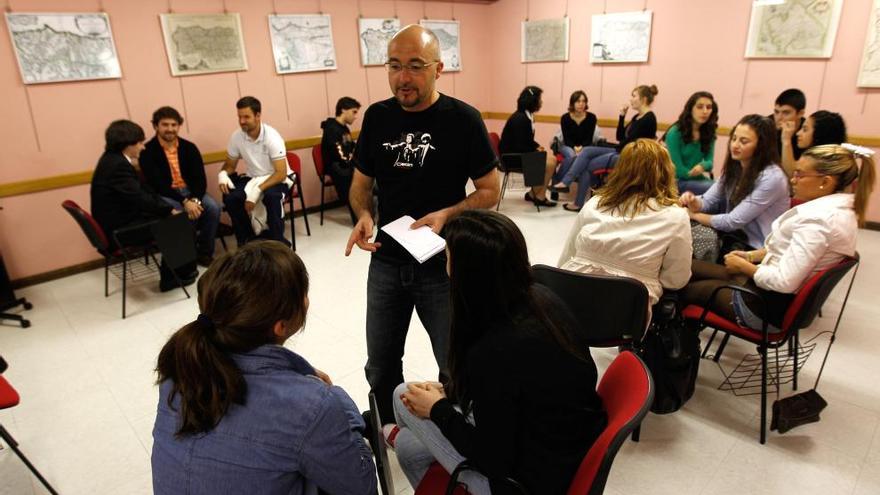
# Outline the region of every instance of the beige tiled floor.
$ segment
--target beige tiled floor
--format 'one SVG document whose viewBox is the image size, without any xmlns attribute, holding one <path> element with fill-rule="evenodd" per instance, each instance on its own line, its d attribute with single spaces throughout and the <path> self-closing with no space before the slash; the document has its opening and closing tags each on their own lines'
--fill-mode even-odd
<svg viewBox="0 0 880 495">
<path fill-rule="evenodd" d="M 103 273 L 97 270 L 19 291 L 33 302 L 32 328 L 0 327 L 0 352 L 11 365 L 5 376 L 22 393 L 22 403 L 12 410 L 0 411 L 0 422 L 17 438 L 23 450 L 62 494 L 145 494 L 151 492 L 150 466 L 151 432 L 157 396 L 153 371 L 157 352 L 170 333 L 197 314 L 197 304 L 179 291 L 158 294 L 155 279 L 135 283 L 129 296 L 129 319 L 120 320 L 120 284 L 110 281 L 117 290 L 106 300 L 102 295 Z M 627 442 L 618 454 L 605 492 L 609 494 L 880 494 L 880 389 L 875 385 L 880 372 L 880 341 L 875 332 L 880 317 L 874 276 L 880 273 L 880 232 L 861 232 L 859 247 L 864 261 L 820 388 L 829 405 L 819 422 L 783 434 L 771 433 L 764 447 L 757 442 L 758 398 L 736 396 L 716 389 L 723 379 L 717 364 L 703 360 L 695 396 L 682 410 L 666 416 L 649 415 L 644 423 L 641 443 Z M 312 215 L 312 236 L 307 238 L 301 220 L 296 220 L 299 252 L 311 274 L 311 308 L 305 331 L 287 343 L 322 369 L 351 394 L 360 407 L 366 408 L 364 315 L 367 256 L 360 252 L 347 259 L 342 254 L 349 231 L 346 211 L 339 209 L 330 212 L 323 228 Z M 554 264 L 574 216 L 558 207 L 537 212 L 521 200 L 522 190 L 511 190 L 501 209 L 520 225 L 528 239 L 532 262 Z M 437 374 L 429 344 L 418 319 L 414 317 L 404 362 L 406 379 L 427 379 Z M 8 448 L 0 450 L 0 494 L 45 493 Z M 831 328 L 843 295 L 838 290 L 806 337 Z M 828 338 L 823 335 L 817 339 L 819 346 L 803 372 L 803 389 L 811 386 Z M 744 355 L 755 348 L 733 341 L 720 363 L 728 369 Z M 601 371 L 615 357 L 613 350 L 593 350 Z M 396 482 L 399 493 L 412 493 L 398 470 Z"/>
</svg>

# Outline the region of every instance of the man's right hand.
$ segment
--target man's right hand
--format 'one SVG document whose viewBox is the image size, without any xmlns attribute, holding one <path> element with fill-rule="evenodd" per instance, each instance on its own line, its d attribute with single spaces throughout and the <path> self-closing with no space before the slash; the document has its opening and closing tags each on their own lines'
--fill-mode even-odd
<svg viewBox="0 0 880 495">
<path fill-rule="evenodd" d="M 369 242 L 373 235 L 374 224 L 370 215 L 363 215 L 356 224 L 351 234 L 346 247 L 345 256 L 349 256 L 355 243 L 363 251 L 375 252 L 381 245 L 381 243 L 373 242 Z"/>
<path fill-rule="evenodd" d="M 789 145 L 792 138 L 797 130 L 796 127 L 797 123 L 793 121 L 783 121 L 781 124 L 781 137 L 783 145 L 788 141 Z"/>
</svg>

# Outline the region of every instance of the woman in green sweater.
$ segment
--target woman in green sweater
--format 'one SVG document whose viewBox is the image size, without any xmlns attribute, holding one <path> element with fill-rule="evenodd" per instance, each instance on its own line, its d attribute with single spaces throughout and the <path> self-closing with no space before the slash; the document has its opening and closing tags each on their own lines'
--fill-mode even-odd
<svg viewBox="0 0 880 495">
<path fill-rule="evenodd" d="M 700 91 L 693 94 L 687 101 L 676 123 L 669 128 L 665 137 L 665 142 L 671 158 L 675 166 L 679 192 L 690 191 L 697 195 L 703 194 L 712 184 L 711 176 L 718 117 L 718 107 L 711 93 Z"/>
</svg>

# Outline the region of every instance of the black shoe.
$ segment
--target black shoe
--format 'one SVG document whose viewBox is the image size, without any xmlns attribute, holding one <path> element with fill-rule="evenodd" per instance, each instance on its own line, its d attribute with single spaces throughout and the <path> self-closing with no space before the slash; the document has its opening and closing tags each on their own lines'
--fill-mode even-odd
<svg viewBox="0 0 880 495">
<path fill-rule="evenodd" d="M 553 201 L 557 201 L 559 198 L 559 192 L 555 191 L 551 191 L 550 198 Z"/>
<path fill-rule="evenodd" d="M 569 193 L 570 192 L 570 188 L 571 187 L 567 186 L 558 187 L 554 185 L 549 187 L 551 188 L 550 189 L 555 192 Z"/>
<path fill-rule="evenodd" d="M 199 255 L 196 260 L 198 265 L 208 268 L 213 261 L 213 256 L 209 255 Z"/>
<path fill-rule="evenodd" d="M 181 282 L 180 284 L 172 278 L 161 279 L 159 287 L 160 292 L 167 292 L 180 287 L 190 285 L 196 281 L 197 275 L 197 271 L 195 276 L 190 276 L 185 278 L 181 278 Z"/>
</svg>

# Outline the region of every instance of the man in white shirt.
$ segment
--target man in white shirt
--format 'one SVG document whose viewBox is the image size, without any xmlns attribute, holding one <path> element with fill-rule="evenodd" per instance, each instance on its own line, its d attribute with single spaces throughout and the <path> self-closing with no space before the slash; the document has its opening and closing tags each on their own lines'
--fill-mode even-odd
<svg viewBox="0 0 880 495">
<path fill-rule="evenodd" d="M 283 206 L 284 195 L 290 190 L 286 179 L 290 171 L 286 157 L 285 141 L 275 129 L 261 122 L 261 102 L 254 97 L 246 96 L 236 102 L 240 130 L 235 131 L 230 138 L 227 151 L 227 158 L 218 176 L 219 187 L 224 196 L 224 203 L 232 221 L 239 247 L 261 234 L 252 225 L 251 214 L 261 198 L 266 211 L 266 223 L 268 227 L 268 238 L 290 244 L 284 237 Z M 243 159 L 246 164 L 245 175 L 234 173 L 239 159 Z"/>
</svg>

